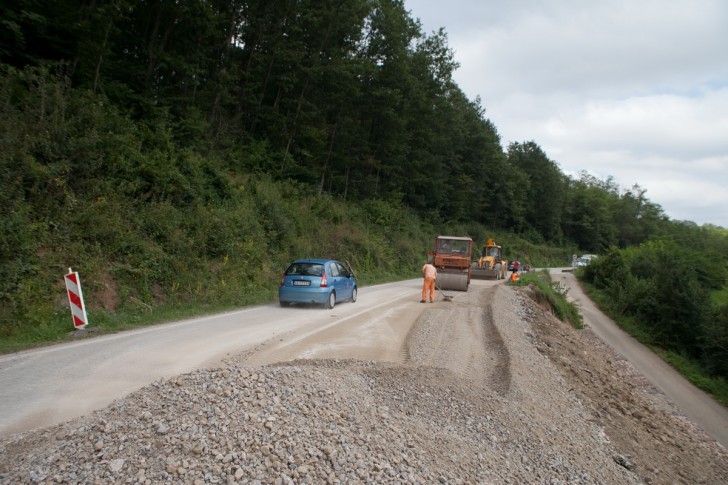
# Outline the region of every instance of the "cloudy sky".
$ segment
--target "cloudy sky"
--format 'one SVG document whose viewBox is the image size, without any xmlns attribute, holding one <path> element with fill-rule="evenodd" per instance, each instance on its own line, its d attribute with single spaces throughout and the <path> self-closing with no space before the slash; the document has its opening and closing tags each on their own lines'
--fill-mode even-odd
<svg viewBox="0 0 728 485">
<path fill-rule="evenodd" d="M 728 228 L 728 0 L 492 0 L 405 0 L 405 7 L 428 34 L 443 26 L 460 67 L 453 77 L 470 99 L 480 96 L 487 116 L 497 127 L 503 143 L 534 141 L 570 176 L 584 170 L 603 180 L 610 176 L 623 189 L 639 183 L 650 201 L 660 205 L 671 219 L 714 224 Z"/>
</svg>

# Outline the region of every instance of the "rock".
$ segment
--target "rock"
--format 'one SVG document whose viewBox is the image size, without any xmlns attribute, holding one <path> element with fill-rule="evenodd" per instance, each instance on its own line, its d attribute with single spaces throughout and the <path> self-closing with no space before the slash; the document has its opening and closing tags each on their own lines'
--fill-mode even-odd
<svg viewBox="0 0 728 485">
<path fill-rule="evenodd" d="M 109 462 L 109 470 L 113 473 L 117 473 L 121 471 L 125 463 L 125 459 L 114 459 Z"/>
<path fill-rule="evenodd" d="M 627 458 L 621 455 L 615 455 L 614 460 L 617 464 L 627 469 L 628 470 L 633 470 L 634 468 L 634 463 L 633 463 Z"/>
<path fill-rule="evenodd" d="M 609 360 L 601 347 L 531 304 L 528 298 L 501 285 L 485 293 L 472 290 L 460 296 L 443 326 L 442 309 L 426 310 L 408 333 L 401 362 L 377 362 L 340 359 L 285 362 L 267 366 L 247 366 L 243 357 L 232 358 L 218 369 L 203 369 L 144 387 L 98 412 L 48 429 L 37 430 L 0 439 L 0 483 L 137 483 L 245 484 L 342 483 L 607 483 L 611 484 L 666 483 L 674 476 L 687 483 L 728 483 L 728 461 L 726 454 L 688 436 L 671 416 L 657 409 L 629 384 L 629 377 L 612 379 L 620 359 Z M 675 447 L 664 445 L 663 440 L 677 443 L 683 451 L 677 461 Z M 627 436 L 639 454 L 628 448 L 620 434 Z M 529 320 L 520 319 L 514 309 L 520 307 Z M 541 353 L 570 356 L 548 358 Z"/>
</svg>

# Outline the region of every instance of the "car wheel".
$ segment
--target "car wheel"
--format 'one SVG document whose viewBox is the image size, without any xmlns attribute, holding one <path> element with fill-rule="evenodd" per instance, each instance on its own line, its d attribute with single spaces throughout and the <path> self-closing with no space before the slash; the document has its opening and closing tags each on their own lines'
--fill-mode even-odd
<svg viewBox="0 0 728 485">
<path fill-rule="evenodd" d="M 280 301 L 280 306 L 286 308 L 284 307 L 288 307 L 290 306 L 290 302 Z"/>
<path fill-rule="evenodd" d="M 352 296 L 351 299 L 352 303 L 357 301 L 357 293 L 358 291 L 356 287 L 354 287 L 352 292 Z"/>
<path fill-rule="evenodd" d="M 328 309 L 332 309 L 335 305 L 336 301 L 336 297 L 335 292 L 332 291 L 329 296 L 325 306 Z"/>
</svg>

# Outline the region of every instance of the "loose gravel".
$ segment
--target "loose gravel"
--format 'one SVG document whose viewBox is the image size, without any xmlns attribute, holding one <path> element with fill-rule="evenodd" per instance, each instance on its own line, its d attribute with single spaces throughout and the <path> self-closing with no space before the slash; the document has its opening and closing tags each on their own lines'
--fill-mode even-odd
<svg viewBox="0 0 728 485">
<path fill-rule="evenodd" d="M 237 356 L 216 369 L 201 370 L 151 384 L 98 412 L 54 426 L 14 435 L 0 441 L 0 483 L 177 484 L 314 484 L 365 483 L 419 484 L 483 484 L 496 483 L 591 484 L 672 483 L 669 457 L 648 473 L 638 458 L 616 449 L 589 396 L 568 375 L 549 338 L 556 329 L 573 339 L 575 352 L 586 352 L 593 344 L 537 306 L 524 292 L 501 285 L 460 295 L 453 301 L 425 309 L 404 343 L 404 362 L 397 364 L 343 359 L 301 360 L 260 367 L 246 366 L 246 356 Z M 728 483 L 725 451 L 694 437 L 708 463 L 714 483 Z M 614 364 L 590 351 L 605 370 Z M 691 480 L 690 469 L 677 482 Z M 653 406 L 648 412 L 664 413 Z"/>
</svg>

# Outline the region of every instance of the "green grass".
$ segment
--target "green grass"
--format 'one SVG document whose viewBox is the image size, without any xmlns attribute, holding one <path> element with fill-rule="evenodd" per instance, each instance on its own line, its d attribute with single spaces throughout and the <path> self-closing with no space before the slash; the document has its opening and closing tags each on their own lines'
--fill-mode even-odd
<svg viewBox="0 0 728 485">
<path fill-rule="evenodd" d="M 15 330 L 11 335 L 0 338 L 0 354 L 5 354 L 67 341 L 123 331 L 183 319 L 198 317 L 237 309 L 245 305 L 216 304 L 208 305 L 197 303 L 190 303 L 184 304 L 176 303 L 174 304 L 164 304 L 152 307 L 141 304 L 137 306 L 129 306 L 117 312 L 111 313 L 100 310 L 93 311 L 87 310 L 88 321 L 87 332 L 79 332 L 74 330 L 71 319 L 70 313 L 56 314 L 43 323 L 36 325 L 25 325 Z M 262 296 L 259 301 L 252 300 L 247 304 L 263 303 L 271 300 Z"/>
<path fill-rule="evenodd" d="M 137 299 L 133 299 L 117 311 L 111 312 L 100 310 L 87 309 L 88 323 L 87 332 L 74 331 L 70 311 L 64 310 L 47 311 L 34 317 L 42 323 L 34 325 L 24 325 L 14 328 L 12 333 L 0 334 L 0 355 L 64 342 L 82 338 L 87 338 L 180 320 L 200 317 L 243 308 L 249 306 L 271 303 L 277 299 L 277 287 L 275 283 L 256 286 L 254 290 L 247 291 L 238 298 L 232 297 L 235 301 L 219 302 L 206 302 L 200 298 L 183 303 L 173 301 L 152 306 Z M 401 280 L 403 275 L 392 273 L 371 274 L 357 272 L 358 283 L 361 287 Z M 403 276 L 417 278 L 418 274 L 414 270 Z"/>
<path fill-rule="evenodd" d="M 662 349 L 651 347 L 653 351 L 674 368 L 687 379 L 696 386 L 712 396 L 720 403 L 724 406 L 728 407 L 728 381 L 724 378 L 708 376 L 699 364 L 692 360 L 676 353 L 666 351 Z"/>
<path fill-rule="evenodd" d="M 577 306 L 567 300 L 568 289 L 564 289 L 557 283 L 552 282 L 549 272 L 546 270 L 541 270 L 543 271 L 523 273 L 517 282 L 510 281 L 506 284 L 517 286 L 536 286 L 532 295 L 537 302 L 546 301 L 555 315 L 561 320 L 571 324 L 575 328 L 580 329 L 584 328 L 581 314 Z"/>
<path fill-rule="evenodd" d="M 600 309 L 607 316 L 611 319 L 623 330 L 652 351 L 694 385 L 707 393 L 724 406 L 728 407 L 728 381 L 722 377 L 711 376 L 694 360 L 673 352 L 668 351 L 653 344 L 650 337 L 638 323 L 632 319 L 620 314 L 611 306 L 609 301 L 604 294 L 585 281 L 579 280 L 584 291 Z"/>
</svg>

